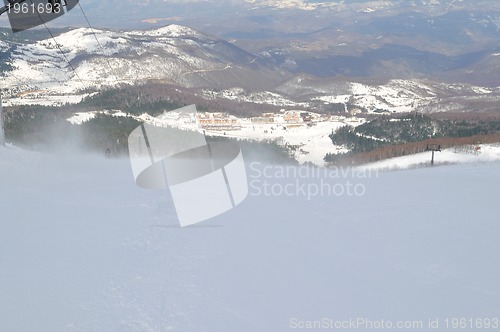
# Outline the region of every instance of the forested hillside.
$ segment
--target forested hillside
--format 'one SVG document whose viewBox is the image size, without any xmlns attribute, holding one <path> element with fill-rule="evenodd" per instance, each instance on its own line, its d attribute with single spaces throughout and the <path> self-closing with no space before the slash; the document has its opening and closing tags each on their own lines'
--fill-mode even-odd
<svg viewBox="0 0 500 332">
<path fill-rule="evenodd" d="M 440 144 L 444 147 L 467 144 L 489 143 L 498 141 L 496 137 L 500 132 L 500 120 L 498 116 L 493 118 L 479 116 L 475 119 L 454 119 L 450 116 L 449 120 L 441 116 L 437 117 L 416 113 L 412 113 L 393 117 L 383 116 L 356 127 L 345 126 L 330 135 L 333 144 L 344 146 L 351 151 L 344 154 L 328 154 L 324 159 L 330 163 L 360 161 L 371 161 L 410 154 L 424 151 L 427 144 Z"/>
</svg>

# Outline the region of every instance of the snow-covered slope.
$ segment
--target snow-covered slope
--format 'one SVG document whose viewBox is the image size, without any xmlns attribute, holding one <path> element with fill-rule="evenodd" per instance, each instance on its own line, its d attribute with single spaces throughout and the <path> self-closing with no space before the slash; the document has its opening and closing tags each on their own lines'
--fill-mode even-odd
<svg viewBox="0 0 500 332">
<path fill-rule="evenodd" d="M 16 41 L 1 42 L 0 47 L 5 53 L 6 61 L 11 70 L 5 70 L 0 84 L 3 94 L 5 105 L 34 104 L 56 105 L 78 102 L 91 91 L 122 84 L 140 84 L 147 81 L 170 84 L 194 89 L 193 93 L 208 99 L 217 99 L 274 106 L 327 109 L 335 108 L 338 113 L 339 103 L 349 112 L 375 112 L 444 111 L 468 111 L 472 109 L 493 110 L 500 99 L 500 88 L 474 86 L 466 84 L 448 84 L 421 79 L 380 81 L 339 79 L 325 79 L 304 75 L 295 75 L 273 65 L 265 59 L 247 52 L 226 41 L 206 35 L 191 28 L 173 24 L 158 29 L 139 31 L 117 31 L 80 28 L 63 33 L 56 37 L 57 44 L 50 38 L 30 43 L 20 43 Z"/>
<path fill-rule="evenodd" d="M 277 177 L 277 165 L 249 164 L 249 180 L 254 182 L 248 199 L 232 211 L 194 227 L 179 228 L 169 192 L 141 190 L 135 186 L 128 161 L 87 155 L 53 154 L 36 159 L 20 157 L 23 152 L 0 148 L 0 330 L 9 332 L 96 331 L 146 332 L 151 331 L 289 331 L 294 326 L 324 319 L 340 322 L 359 319 L 376 322 L 422 321 L 421 331 L 436 331 L 427 326 L 430 319 L 444 326 L 446 318 L 465 317 L 476 319 L 497 318 L 500 310 L 499 265 L 494 263 L 500 259 L 497 193 L 500 175 L 498 163 L 449 166 L 397 172 L 372 173 L 371 178 L 318 176 L 301 168 L 300 177 Z M 345 185 L 347 180 L 364 187 L 364 194 L 358 196 L 317 194 L 308 200 L 299 190 L 295 195 L 259 195 L 254 187 L 264 190 L 263 179 L 277 189 L 284 185 L 311 184 Z M 357 330 L 370 331 L 362 324 Z"/>
<path fill-rule="evenodd" d="M 209 136 L 231 138 L 239 140 L 245 140 L 263 142 L 273 141 L 277 143 L 301 164 L 310 163 L 319 166 L 325 166 L 324 158 L 328 153 L 335 154 L 349 152 L 345 147 L 334 145 L 329 135 L 339 128 L 347 125 L 356 126 L 364 123 L 364 119 L 333 116 L 324 116 L 314 113 L 308 113 L 312 120 L 305 122 L 301 120 L 297 122 L 286 121 L 283 113 L 273 115 L 272 122 L 260 123 L 254 121 L 250 118 L 241 118 L 231 117 L 235 122 L 230 125 L 234 128 L 218 127 L 204 128 L 205 134 Z M 200 127 L 185 123 L 184 118 L 180 118 L 179 114 L 174 111 L 166 113 L 158 117 L 153 117 L 147 114 L 136 116 L 116 110 L 112 111 L 78 112 L 66 120 L 72 124 L 79 125 L 92 119 L 98 114 L 104 114 L 116 117 L 131 117 L 139 121 L 160 127 L 170 127 L 188 130 L 200 130 Z"/>
<path fill-rule="evenodd" d="M 283 94 L 294 96 L 298 100 L 317 101 L 324 105 L 340 104 L 346 110 L 370 113 L 379 113 L 383 112 L 398 113 L 415 111 L 424 112 L 459 111 L 469 111 L 475 108 L 482 110 L 494 110 L 500 99 L 500 87 L 491 88 L 475 86 L 468 84 L 450 84 L 424 79 L 393 79 L 386 81 L 353 81 L 337 79 L 327 79 L 321 80 L 305 75 L 299 75 L 279 85 L 275 90 Z"/>
<path fill-rule="evenodd" d="M 235 86 L 247 87 L 259 83 L 265 86 L 281 79 L 283 73 L 269 67 L 255 56 L 225 41 L 205 35 L 192 29 L 177 25 L 170 25 L 159 29 L 140 31 L 129 31 L 123 32 L 81 28 L 63 33 L 56 37 L 58 46 L 52 38 L 28 44 L 11 43 L 10 64 L 13 70 L 5 74 L 0 88 L 9 90 L 12 95 L 21 92 L 37 93 L 41 95 L 73 95 L 80 90 L 123 83 L 139 83 L 148 80 L 155 80 L 187 87 L 196 87 L 227 88 Z M 67 63 L 66 59 L 71 62 L 71 66 Z"/>
<path fill-rule="evenodd" d="M 446 149 L 440 152 L 435 152 L 435 165 L 438 166 L 452 164 L 473 164 L 491 162 L 495 161 L 500 163 L 500 144 L 481 144 L 481 145 L 466 147 L 459 147 Z M 431 159 L 431 152 L 425 152 L 406 156 L 394 158 L 392 158 L 377 162 L 364 165 L 360 167 L 361 169 L 376 170 L 398 170 L 422 167 L 426 167 L 430 165 Z"/>
</svg>

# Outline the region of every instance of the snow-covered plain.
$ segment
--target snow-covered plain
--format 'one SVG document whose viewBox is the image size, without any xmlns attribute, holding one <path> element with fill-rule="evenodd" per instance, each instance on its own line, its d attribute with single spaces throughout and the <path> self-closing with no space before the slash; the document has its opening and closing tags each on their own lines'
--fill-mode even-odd
<svg viewBox="0 0 500 332">
<path fill-rule="evenodd" d="M 444 330 L 445 318 L 500 318 L 500 253 L 498 211 L 499 162 L 457 165 L 390 172 L 355 173 L 343 178 L 340 171 L 333 169 L 327 174 L 306 169 L 247 160 L 250 193 L 246 201 L 228 213 L 191 227 L 179 228 L 169 193 L 164 191 L 145 191 L 135 186 L 128 160 L 63 151 L 46 154 L 27 152 L 10 146 L 0 150 L 0 331 L 19 332 L 34 331 L 289 331 L 297 323 L 331 318 L 335 320 L 364 319 L 376 321 L 423 321 L 424 327 L 418 331 L 432 331 L 427 326 L 429 319 L 439 319 L 440 330 Z M 347 186 L 348 180 L 357 185 L 359 195 L 315 195 L 308 199 L 298 190 L 295 195 L 264 195 L 264 180 L 276 190 L 297 183 Z M 361 325 L 360 331 L 371 331 Z"/>
</svg>

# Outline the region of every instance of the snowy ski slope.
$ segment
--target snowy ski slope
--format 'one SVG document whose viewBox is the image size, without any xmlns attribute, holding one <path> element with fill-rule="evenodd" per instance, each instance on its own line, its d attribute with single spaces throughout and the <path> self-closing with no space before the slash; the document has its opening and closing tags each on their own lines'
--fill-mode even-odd
<svg viewBox="0 0 500 332">
<path fill-rule="evenodd" d="M 179 229 L 169 192 L 145 191 L 135 186 L 128 160 L 65 152 L 39 154 L 8 147 L 0 150 L 0 331 L 18 332 L 35 331 L 289 331 L 293 325 L 329 318 L 337 320 L 355 319 L 428 321 L 439 318 L 442 325 L 446 317 L 493 318 L 500 315 L 499 262 L 500 256 L 498 206 L 499 162 L 456 165 L 391 172 L 351 173 L 347 177 L 301 170 L 296 175 L 291 168 L 247 161 L 250 193 L 246 201 L 232 211 L 193 227 Z M 313 195 L 308 199 L 298 190 L 294 195 L 264 196 L 264 180 L 276 189 L 288 184 L 321 184 L 345 186 L 348 181 L 364 189 L 363 195 Z M 279 167 L 288 176 L 279 176 Z M 361 325 L 360 331 L 370 331 Z M 418 331 L 431 331 L 425 327 Z"/>
</svg>

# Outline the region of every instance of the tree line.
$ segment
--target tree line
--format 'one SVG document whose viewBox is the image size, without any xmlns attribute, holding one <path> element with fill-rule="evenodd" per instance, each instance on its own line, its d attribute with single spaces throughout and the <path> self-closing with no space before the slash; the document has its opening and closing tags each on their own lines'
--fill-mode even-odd
<svg viewBox="0 0 500 332">
<path fill-rule="evenodd" d="M 333 143 L 347 147 L 351 151 L 343 154 L 329 154 L 325 155 L 325 161 L 332 164 L 346 164 L 371 162 L 425 151 L 427 144 L 439 144 L 444 148 L 458 145 L 500 142 L 500 119 L 496 118 L 478 119 L 473 120 L 436 118 L 418 113 L 412 113 L 393 117 L 381 117 L 356 127 L 345 126 L 330 135 Z"/>
</svg>

